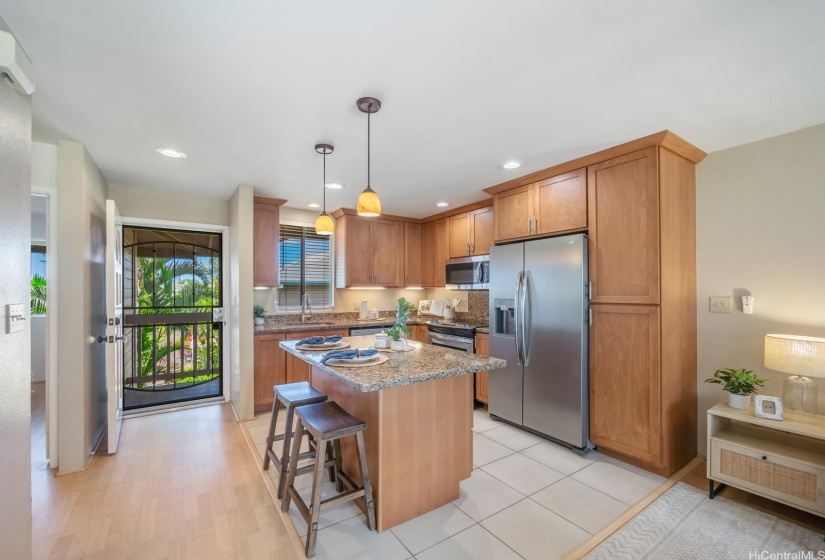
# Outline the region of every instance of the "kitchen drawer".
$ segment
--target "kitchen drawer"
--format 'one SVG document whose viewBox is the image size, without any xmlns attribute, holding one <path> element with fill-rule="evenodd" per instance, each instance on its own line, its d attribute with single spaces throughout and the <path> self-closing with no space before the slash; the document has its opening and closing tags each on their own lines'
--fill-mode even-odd
<svg viewBox="0 0 825 560">
<path fill-rule="evenodd" d="M 725 483 L 816 513 L 825 514 L 825 469 L 778 454 L 739 446 L 726 441 L 711 439 L 710 478 Z"/>
</svg>

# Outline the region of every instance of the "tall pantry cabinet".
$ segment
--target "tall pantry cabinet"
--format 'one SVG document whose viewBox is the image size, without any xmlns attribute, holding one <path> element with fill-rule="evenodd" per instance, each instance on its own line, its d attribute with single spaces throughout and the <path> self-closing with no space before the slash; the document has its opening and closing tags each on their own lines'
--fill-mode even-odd
<svg viewBox="0 0 825 560">
<path fill-rule="evenodd" d="M 695 257 L 695 162 L 660 145 L 656 145 L 587 166 L 588 203 L 590 298 L 590 438 L 603 451 L 612 452 L 651 471 L 667 477 L 696 456 L 696 286 Z"/>
</svg>

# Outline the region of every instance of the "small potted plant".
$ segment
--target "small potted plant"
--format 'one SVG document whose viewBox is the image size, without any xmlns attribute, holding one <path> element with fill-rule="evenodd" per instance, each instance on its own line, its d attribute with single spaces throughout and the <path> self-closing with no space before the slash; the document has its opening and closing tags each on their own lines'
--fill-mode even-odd
<svg viewBox="0 0 825 560">
<path fill-rule="evenodd" d="M 404 298 L 399 298 L 398 303 L 396 321 L 392 328 L 386 332 L 392 339 L 390 346 L 391 350 L 402 351 L 406 349 L 406 337 L 412 333 L 406 325 L 415 307 L 413 304 Z"/>
<path fill-rule="evenodd" d="M 253 309 L 254 321 L 256 326 L 263 326 L 266 315 L 266 311 L 264 307 L 256 304 Z"/>
<path fill-rule="evenodd" d="M 714 383 L 724 385 L 724 390 L 728 392 L 728 405 L 733 408 L 742 409 L 748 409 L 751 395 L 757 393 L 757 387 L 762 387 L 767 380 L 758 378 L 753 372 L 743 368 L 737 369 L 726 368 L 718 370 L 714 373 L 714 376 L 705 380 L 706 383 Z"/>
</svg>

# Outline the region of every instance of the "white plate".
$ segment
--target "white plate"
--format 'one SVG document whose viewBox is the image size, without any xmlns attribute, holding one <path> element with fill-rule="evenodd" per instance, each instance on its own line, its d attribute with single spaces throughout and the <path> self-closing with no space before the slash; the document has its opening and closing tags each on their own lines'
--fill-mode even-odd
<svg viewBox="0 0 825 560">
<path fill-rule="evenodd" d="M 348 343 L 341 341 L 335 342 L 327 342 L 320 344 L 297 344 L 295 349 L 302 350 L 313 350 L 336 349 L 342 349 L 348 347 Z"/>
<path fill-rule="evenodd" d="M 336 363 L 340 362 L 351 363 L 362 363 L 371 361 L 379 358 L 380 354 L 376 353 L 375 355 L 369 356 L 364 356 L 356 357 L 348 359 L 336 359 L 334 358 L 328 361 L 328 363 L 331 362 Z"/>
</svg>

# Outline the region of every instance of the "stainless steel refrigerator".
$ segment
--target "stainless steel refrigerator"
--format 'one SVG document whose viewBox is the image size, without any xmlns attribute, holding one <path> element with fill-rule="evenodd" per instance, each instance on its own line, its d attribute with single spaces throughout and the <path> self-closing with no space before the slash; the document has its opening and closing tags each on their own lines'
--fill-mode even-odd
<svg viewBox="0 0 825 560">
<path fill-rule="evenodd" d="M 593 446 L 589 442 L 587 248 L 587 237 L 584 233 L 561 237 L 529 241 L 493 247 L 490 254 L 490 355 L 507 361 L 507 368 L 491 371 L 489 379 L 489 411 L 491 415 L 545 436 L 576 449 L 586 450 Z"/>
</svg>

